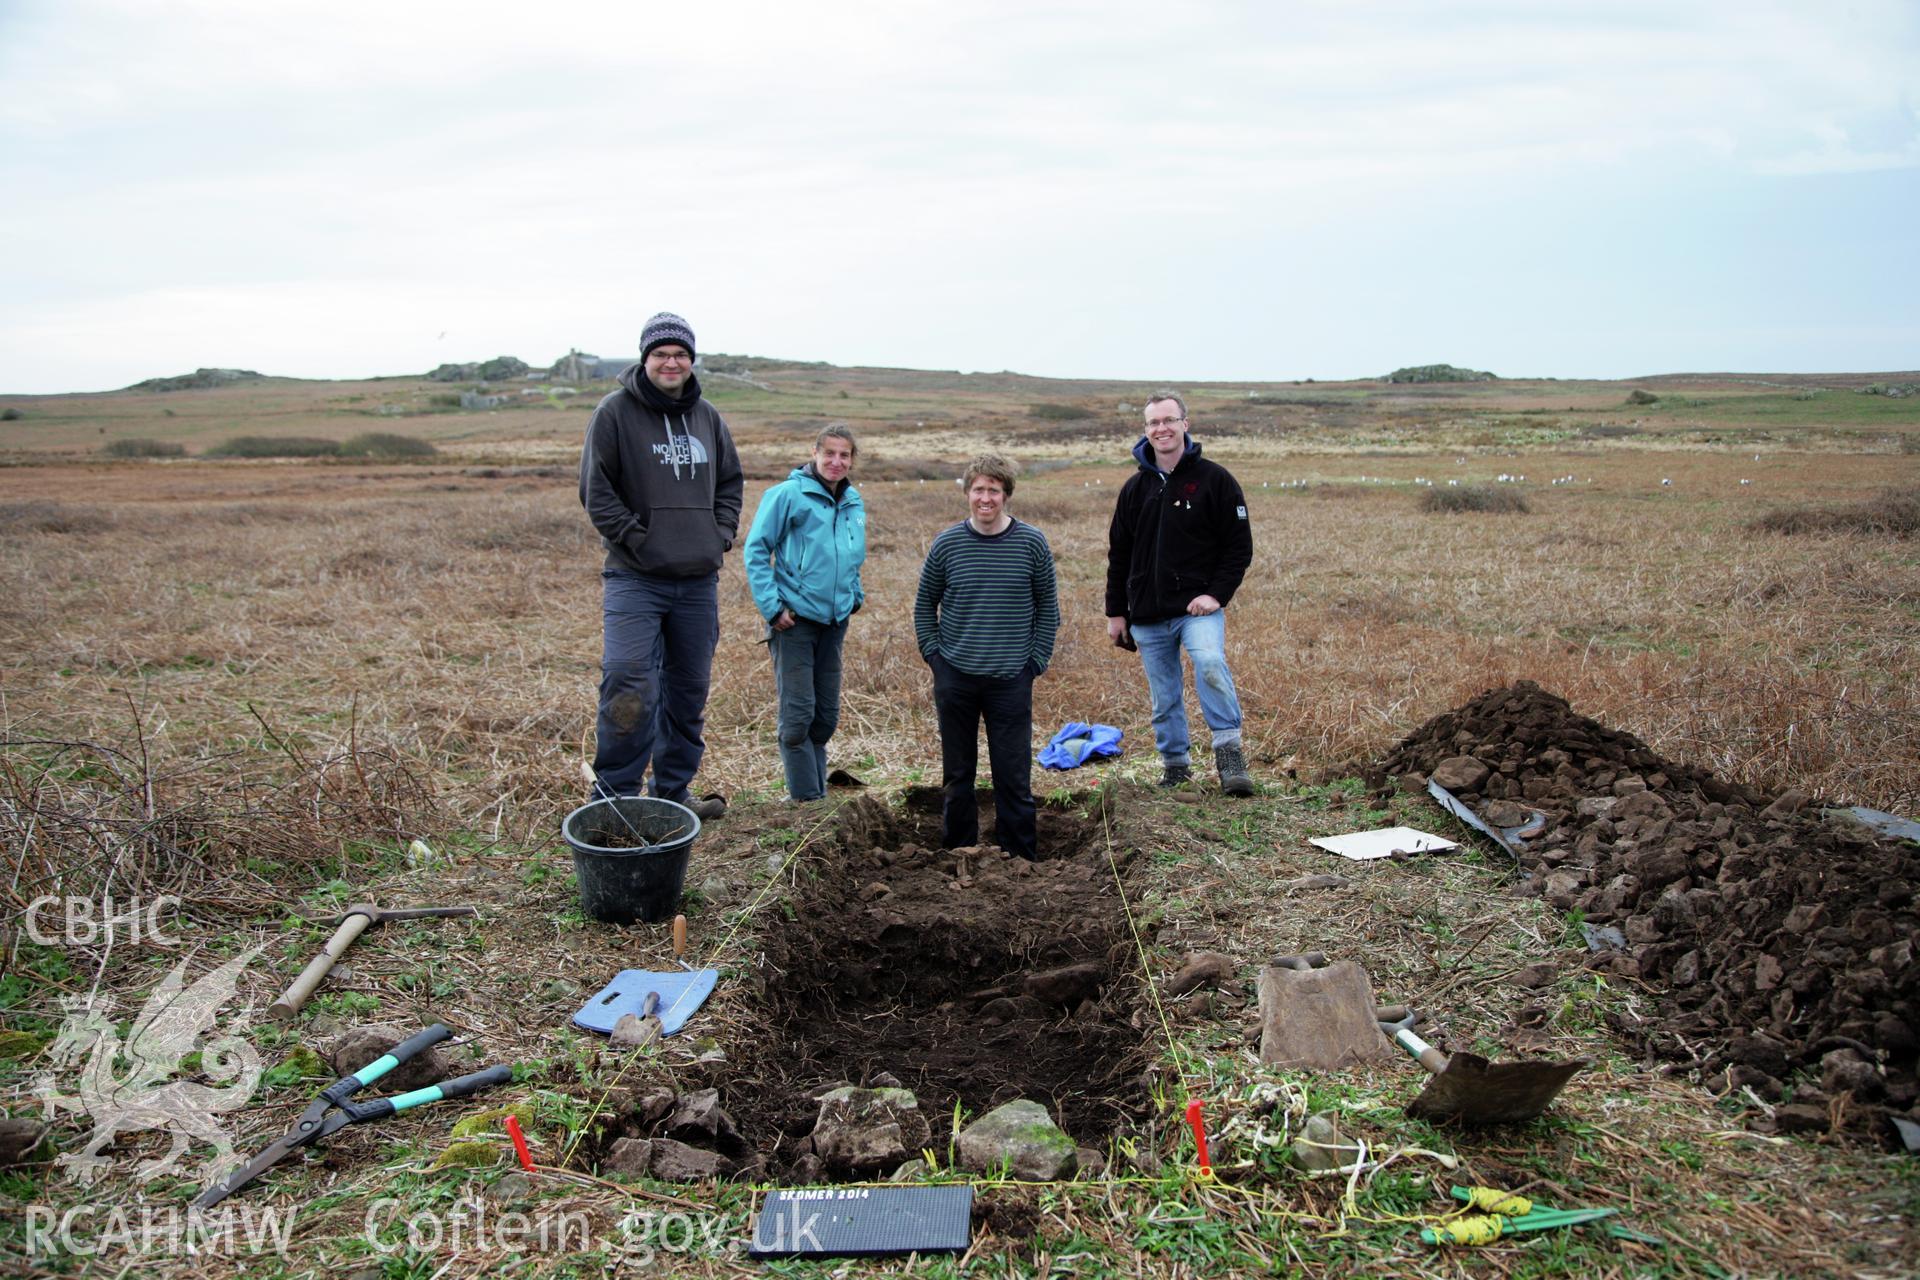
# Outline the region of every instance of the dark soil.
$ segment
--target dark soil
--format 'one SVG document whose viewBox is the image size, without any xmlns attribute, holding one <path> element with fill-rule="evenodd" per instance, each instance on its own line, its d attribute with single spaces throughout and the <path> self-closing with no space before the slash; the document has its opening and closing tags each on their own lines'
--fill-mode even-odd
<svg viewBox="0 0 1920 1280">
<path fill-rule="evenodd" d="M 1490 691 L 1427 722 L 1369 770 L 1376 784 L 1423 789 L 1431 773 L 1496 826 L 1514 825 L 1522 808 L 1544 811 L 1550 824 L 1520 855 L 1529 886 L 1554 905 L 1621 931 L 1625 947 L 1596 952 L 1592 967 L 1643 982 L 1662 998 L 1661 1017 L 1647 1021 L 1616 1019 L 1616 1028 L 1647 1051 L 1699 1068 L 1718 1090 L 1750 1090 L 1770 1104 L 1783 1098 L 1788 1077 L 1805 1072 L 1774 1119 L 1779 1128 L 1855 1128 L 1889 1136 L 1888 1112 L 1916 1114 L 1920 968 L 1915 961 L 1920 847 L 1822 817 L 1797 791 L 1770 798 L 1691 766 L 1663 759 L 1636 738 L 1574 713 L 1566 701 L 1524 681 Z"/>
<path fill-rule="evenodd" d="M 873 1084 L 890 1076 L 915 1093 L 941 1151 L 956 1102 L 974 1115 L 1017 1097 L 1042 1102 L 1078 1143 L 1099 1146 L 1147 1103 L 1138 1081 L 1149 1057 L 1131 1018 L 1139 1003 L 1140 974 L 1099 818 L 1075 811 L 1111 798 L 1082 797 L 1071 807 L 1042 806 L 1039 862 L 1030 863 L 989 846 L 943 852 L 938 846 L 938 792 L 910 793 L 904 814 L 869 796 L 845 807 L 831 851 L 805 864 L 791 922 L 767 926 L 758 973 L 768 1025 L 744 1065 L 752 1086 L 737 1078 L 725 1095 L 741 1129 L 778 1170 L 790 1164 L 796 1143 L 809 1133 L 818 1110 L 811 1096 L 836 1083 Z M 992 830 L 991 800 L 984 801 L 981 829 Z"/>
</svg>

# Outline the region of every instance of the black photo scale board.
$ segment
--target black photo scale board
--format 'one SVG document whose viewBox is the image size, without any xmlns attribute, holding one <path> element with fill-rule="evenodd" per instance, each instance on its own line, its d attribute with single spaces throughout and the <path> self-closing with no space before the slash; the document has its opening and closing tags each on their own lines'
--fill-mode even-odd
<svg viewBox="0 0 1920 1280">
<path fill-rule="evenodd" d="M 756 1218 L 748 1255 L 755 1258 L 867 1256 L 964 1251 L 970 1243 L 973 1188 L 967 1184 L 885 1187 L 849 1187 L 779 1190 L 767 1193 Z"/>
</svg>

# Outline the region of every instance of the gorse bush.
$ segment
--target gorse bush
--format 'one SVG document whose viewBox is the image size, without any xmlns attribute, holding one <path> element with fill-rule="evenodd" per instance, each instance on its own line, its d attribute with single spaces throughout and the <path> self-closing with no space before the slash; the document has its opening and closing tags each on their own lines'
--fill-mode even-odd
<svg viewBox="0 0 1920 1280">
<path fill-rule="evenodd" d="M 409 458 L 436 456 L 439 451 L 431 442 L 395 433 L 369 432 L 350 437 L 338 446 L 338 454 L 343 457 Z"/>
<path fill-rule="evenodd" d="M 168 458 L 185 456 L 184 445 L 147 438 L 126 438 L 109 442 L 101 451 L 105 456 L 120 458 Z"/>
<path fill-rule="evenodd" d="M 1470 485 L 1455 487 L 1436 487 L 1425 490 L 1420 503 L 1422 511 L 1455 514 L 1474 512 L 1489 513 L 1527 513 L 1531 506 L 1522 492 L 1511 488 L 1483 485 Z"/>
<path fill-rule="evenodd" d="M 313 437 L 278 437 L 238 436 L 216 445 L 206 451 L 208 457 L 257 458 L 301 457 L 326 457 L 338 455 L 339 447 L 335 441 Z"/>
<path fill-rule="evenodd" d="M 1920 488 L 1888 489 L 1858 503 L 1838 508 L 1805 506 L 1772 511 L 1753 521 L 1751 527 L 1759 531 L 1781 534 L 1840 533 L 1875 534 L 1909 538 L 1920 534 Z"/>
</svg>

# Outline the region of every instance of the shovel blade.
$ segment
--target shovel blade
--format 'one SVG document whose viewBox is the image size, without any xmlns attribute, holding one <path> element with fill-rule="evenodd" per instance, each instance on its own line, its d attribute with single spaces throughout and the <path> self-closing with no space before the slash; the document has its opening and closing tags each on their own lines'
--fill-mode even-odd
<svg viewBox="0 0 1920 1280">
<path fill-rule="evenodd" d="M 1408 1115 L 1436 1121 L 1455 1121 L 1469 1125 L 1491 1125 L 1529 1120 L 1544 1112 L 1572 1076 L 1590 1064 L 1588 1058 L 1564 1062 L 1527 1062 L 1494 1064 L 1476 1054 L 1462 1052 L 1451 1055 L 1446 1070 L 1431 1077 L 1421 1093 L 1406 1109 Z"/>
</svg>

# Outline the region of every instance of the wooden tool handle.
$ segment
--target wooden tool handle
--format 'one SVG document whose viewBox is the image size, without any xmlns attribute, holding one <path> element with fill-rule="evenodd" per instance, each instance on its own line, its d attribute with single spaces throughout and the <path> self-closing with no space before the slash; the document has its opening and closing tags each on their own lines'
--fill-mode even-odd
<svg viewBox="0 0 1920 1280">
<path fill-rule="evenodd" d="M 1432 1074 L 1437 1075 L 1445 1073 L 1450 1061 L 1449 1056 L 1429 1044 L 1409 1029 L 1401 1028 L 1395 1032 L 1394 1040 Z"/>
<path fill-rule="evenodd" d="M 268 1010 L 269 1019 L 277 1024 L 285 1024 L 301 1009 L 344 952 L 374 922 L 370 915 L 356 913 L 342 922 L 324 948 L 306 967 L 285 992 Z"/>
<path fill-rule="evenodd" d="M 672 924 L 672 937 L 674 955 L 677 961 L 684 955 L 687 944 L 687 924 L 686 917 L 682 914 L 674 917 Z"/>
</svg>

